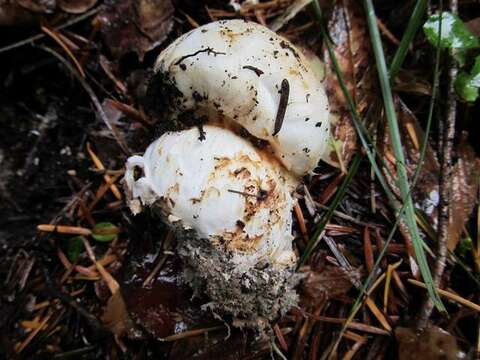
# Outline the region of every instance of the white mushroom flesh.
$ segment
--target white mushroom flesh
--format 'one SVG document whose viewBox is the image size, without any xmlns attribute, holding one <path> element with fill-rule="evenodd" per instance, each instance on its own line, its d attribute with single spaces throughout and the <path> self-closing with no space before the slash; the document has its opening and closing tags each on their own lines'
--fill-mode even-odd
<svg viewBox="0 0 480 360">
<path fill-rule="evenodd" d="M 138 212 L 143 205 L 159 205 L 168 223 L 180 225 L 186 230 L 193 229 L 198 237 L 208 239 L 213 246 L 232 255 L 232 262 L 238 264 L 240 270 L 250 268 L 261 262 L 283 267 L 292 265 L 296 258 L 292 251 L 291 214 L 293 203 L 291 195 L 291 181 L 279 163 L 255 148 L 247 141 L 228 130 L 213 126 L 204 126 L 205 139 L 199 140 L 200 131 L 196 128 L 179 132 L 166 133 L 150 145 L 143 156 L 133 156 L 127 161 L 125 178 L 132 212 Z M 135 171 L 140 167 L 143 171 L 143 176 L 135 179 Z"/>
<path fill-rule="evenodd" d="M 214 112 L 240 125 L 252 135 L 268 142 L 276 155 L 286 168 L 298 176 L 302 176 L 312 171 L 322 157 L 327 157 L 329 153 L 329 129 L 328 102 L 322 85 L 308 61 L 301 52 L 287 40 L 258 24 L 241 20 L 228 20 L 215 22 L 199 27 L 180 37 L 159 55 L 155 67 L 155 72 L 165 75 L 164 79 L 182 93 L 174 102 L 174 117 L 186 111 L 202 109 L 208 114 Z"/>
</svg>

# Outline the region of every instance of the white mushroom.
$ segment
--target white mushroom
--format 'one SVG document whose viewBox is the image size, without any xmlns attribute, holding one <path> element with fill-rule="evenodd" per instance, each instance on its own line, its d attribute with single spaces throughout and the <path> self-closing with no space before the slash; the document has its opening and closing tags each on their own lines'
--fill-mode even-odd
<svg viewBox="0 0 480 360">
<path fill-rule="evenodd" d="M 291 248 L 291 213 L 293 201 L 290 195 L 288 176 L 279 163 L 266 157 L 245 140 L 227 130 L 212 126 L 205 126 L 204 131 L 205 140 L 199 140 L 199 131 L 195 128 L 179 132 L 166 133 L 150 145 L 143 156 L 134 156 L 128 159 L 126 173 L 127 187 L 131 193 L 130 206 L 134 212 L 138 212 L 140 204 L 160 206 L 168 222 L 173 223 L 180 221 L 184 228 L 194 230 L 198 237 L 207 239 L 215 246 L 221 247 L 234 254 L 234 261 L 246 265 L 252 266 L 263 260 L 276 264 L 291 265 L 294 258 Z M 139 168 L 143 169 L 144 177 L 134 180 L 134 171 Z"/>
<path fill-rule="evenodd" d="M 180 37 L 159 55 L 155 67 L 156 76 L 150 89 L 150 96 L 157 99 L 160 109 L 169 119 L 176 120 L 188 111 L 199 117 L 205 114 L 211 123 L 221 117 L 223 121 L 237 123 L 255 137 L 267 141 L 280 161 L 297 176 L 302 176 L 312 171 L 320 159 L 329 155 L 329 122 L 327 98 L 317 75 L 301 52 L 287 40 L 258 24 L 241 20 L 216 21 L 199 27 Z"/>
<path fill-rule="evenodd" d="M 284 304 L 292 305 L 296 296 L 289 284 L 291 273 L 296 257 L 292 249 L 292 214 L 291 179 L 278 161 L 256 149 L 247 141 L 228 130 L 213 126 L 205 126 L 203 141 L 197 128 L 176 132 L 166 133 L 150 145 L 143 156 L 132 156 L 127 161 L 125 178 L 129 205 L 135 214 L 144 206 L 151 206 L 160 213 L 162 218 L 177 231 L 179 243 L 178 251 L 191 271 L 190 280 L 196 289 L 200 285 L 210 298 L 214 308 L 245 319 L 252 317 L 270 318 L 275 316 Z M 139 177 L 139 170 L 144 174 Z"/>
</svg>

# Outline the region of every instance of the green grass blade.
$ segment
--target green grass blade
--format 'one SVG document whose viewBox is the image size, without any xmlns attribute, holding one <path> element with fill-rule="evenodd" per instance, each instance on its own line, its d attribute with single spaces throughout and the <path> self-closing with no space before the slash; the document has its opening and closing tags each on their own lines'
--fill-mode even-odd
<svg viewBox="0 0 480 360">
<path fill-rule="evenodd" d="M 425 137 L 420 148 L 419 164 L 414 175 L 410 191 L 415 187 L 422 167 L 426 152 L 433 116 L 439 80 L 440 46 L 437 46 L 436 52 L 434 72 L 432 96 L 431 95 L 429 110 L 425 132 Z M 396 220 L 389 234 L 382 250 L 378 256 L 374 265 L 372 271 L 364 282 L 361 288 L 349 315 L 349 319 L 352 319 L 360 308 L 362 300 L 368 289 L 374 280 L 381 261 L 384 257 L 387 249 L 399 225 L 400 217 L 405 207 L 405 202 L 397 213 Z M 320 25 L 321 32 L 329 51 L 329 55 L 332 60 L 338 80 L 342 88 L 344 95 L 349 101 L 350 110 L 354 121 L 359 118 L 355 107 L 352 107 L 353 102 L 344 82 L 343 75 L 340 71 L 335 55 L 331 49 L 332 45 L 330 38 L 326 36 L 322 20 L 322 12 L 317 0 L 313 2 L 315 14 Z M 346 326 L 344 325 L 338 337 L 337 342 L 330 347 L 327 352 L 328 354 L 335 351 L 343 335 L 346 330 Z M 439 33 L 441 33 L 442 20 L 439 23 Z M 367 155 L 371 148 L 365 148 Z M 439 37 L 439 42 L 442 40 Z M 363 139 L 362 144 L 365 143 Z"/>
<path fill-rule="evenodd" d="M 410 45 L 418 30 L 422 24 L 423 17 L 427 8 L 428 0 L 417 0 L 417 2 L 408 23 L 401 41 L 390 66 L 390 80 L 393 84 L 393 80 L 398 73 L 403 63 L 407 53 Z"/>
<path fill-rule="evenodd" d="M 397 164 L 396 164 L 398 180 L 398 184 L 405 206 L 404 212 L 405 220 L 412 238 L 413 245 L 422 276 L 427 288 L 429 295 L 439 311 L 446 311 L 442 302 L 434 285 L 432 275 L 430 271 L 417 226 L 412 198 L 410 192 L 405 165 L 405 161 L 398 123 L 392 95 L 388 73 L 384 55 L 379 31 L 377 26 L 376 17 L 373 6 L 372 0 L 364 0 L 364 4 L 375 58 L 377 66 L 378 75 L 384 101 L 385 114 L 388 122 L 393 151 Z"/>
</svg>

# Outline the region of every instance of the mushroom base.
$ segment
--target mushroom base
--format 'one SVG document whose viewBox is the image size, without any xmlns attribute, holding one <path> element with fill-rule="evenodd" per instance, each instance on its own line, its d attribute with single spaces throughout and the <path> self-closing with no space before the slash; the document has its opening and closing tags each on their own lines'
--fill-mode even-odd
<svg viewBox="0 0 480 360">
<path fill-rule="evenodd" d="M 233 326 L 240 327 L 246 327 L 263 331 L 269 328 L 269 323 L 283 315 L 298 302 L 298 296 L 294 288 L 301 279 L 301 275 L 295 274 L 292 268 L 281 268 L 266 263 L 253 268 L 241 269 L 241 265 L 231 262 L 231 255 L 219 250 L 211 245 L 207 239 L 197 239 L 193 231 L 182 230 L 179 239 L 177 250 L 185 265 L 184 276 L 186 282 L 192 287 L 196 294 L 204 294 L 211 300 L 203 307 L 222 317 L 233 316 Z"/>
</svg>

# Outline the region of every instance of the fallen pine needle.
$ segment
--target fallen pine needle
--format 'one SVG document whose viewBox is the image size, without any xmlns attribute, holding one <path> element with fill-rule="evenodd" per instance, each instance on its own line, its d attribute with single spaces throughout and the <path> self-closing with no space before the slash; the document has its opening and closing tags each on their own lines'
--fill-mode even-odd
<svg viewBox="0 0 480 360">
<path fill-rule="evenodd" d="M 387 313 L 388 298 L 389 298 L 391 280 L 392 276 L 392 273 L 402 262 L 401 258 L 396 264 L 389 264 L 387 268 L 385 283 L 384 290 L 384 312 Z"/>
<path fill-rule="evenodd" d="M 475 311 L 480 312 L 480 305 L 479 305 L 451 292 L 437 288 L 437 290 L 440 295 L 471 309 Z M 426 289 L 426 285 L 422 282 L 418 281 L 414 279 L 408 279 L 407 281 L 412 284 L 419 287 Z"/>
<path fill-rule="evenodd" d="M 282 332 L 277 323 L 273 328 L 275 333 L 275 334 L 280 346 L 283 351 L 288 352 L 288 345 Z"/>
<path fill-rule="evenodd" d="M 368 307 L 373 314 L 385 329 L 391 333 L 392 329 L 390 325 L 382 311 L 381 311 L 370 297 L 366 297 L 365 302 Z"/>
<path fill-rule="evenodd" d="M 363 341 L 364 337 L 351 331 L 347 330 L 346 332 L 345 330 L 344 337 L 351 340 L 352 340 L 356 342 L 360 342 Z"/>
<path fill-rule="evenodd" d="M 348 323 L 347 328 L 354 330 L 356 330 L 374 334 L 390 336 L 391 333 L 383 329 L 373 326 L 352 321 Z M 342 324 L 348 319 L 342 318 L 335 318 L 323 316 L 319 316 L 311 315 L 310 317 L 316 321 L 320 321 L 337 324 Z"/>
<path fill-rule="evenodd" d="M 87 143 L 87 151 L 97 169 L 101 170 L 105 170 L 105 168 L 103 164 L 96 154 L 95 154 L 91 148 L 91 144 Z M 122 196 L 117 186 L 112 182 L 110 177 L 108 174 L 104 174 L 104 179 L 106 183 L 111 183 L 110 187 L 109 187 L 112 192 L 117 199 L 120 200 L 122 199 Z"/>
<path fill-rule="evenodd" d="M 67 54 L 74 64 L 82 77 L 85 78 L 85 73 L 81 65 L 69 48 L 62 40 L 55 31 L 56 30 L 51 30 L 45 26 L 41 26 L 41 30 L 48 35 L 56 42 L 60 45 Z"/>
<path fill-rule="evenodd" d="M 34 329 L 23 342 L 19 344 L 15 347 L 15 351 L 18 353 L 22 352 L 28 345 L 33 339 L 46 325 L 48 321 L 52 315 L 52 313 L 48 313 L 45 317 L 40 323 L 37 328 Z"/>
<path fill-rule="evenodd" d="M 212 327 L 193 330 L 183 332 L 171 335 L 164 338 L 161 338 L 158 340 L 163 341 L 175 341 L 181 339 L 195 336 L 213 331 L 222 329 L 226 326 L 222 325 L 218 325 L 220 326 L 216 326 Z"/>
<path fill-rule="evenodd" d="M 366 343 L 366 339 L 367 340 L 365 336 L 362 336 L 364 337 L 360 340 L 355 342 L 355 343 L 348 351 L 344 356 L 342 360 L 351 360 L 362 346 Z"/>
<path fill-rule="evenodd" d="M 64 234 L 68 234 L 81 235 L 87 236 L 91 235 L 91 230 L 86 228 L 80 227 L 62 225 L 42 224 L 37 226 L 37 230 L 39 231 L 48 232 L 55 232 Z"/>
<path fill-rule="evenodd" d="M 85 248 L 90 259 L 95 265 L 98 271 L 103 279 L 107 284 L 112 294 L 112 295 L 118 292 L 120 287 L 118 283 L 109 272 L 105 269 L 101 263 L 96 260 L 95 255 L 92 248 L 90 244 L 86 238 L 82 238 Z"/>
<path fill-rule="evenodd" d="M 301 233 L 305 240 L 308 240 L 308 234 L 304 218 L 303 213 L 298 203 L 298 201 L 294 206 L 295 215 L 296 215 L 300 230 Z"/>
</svg>

